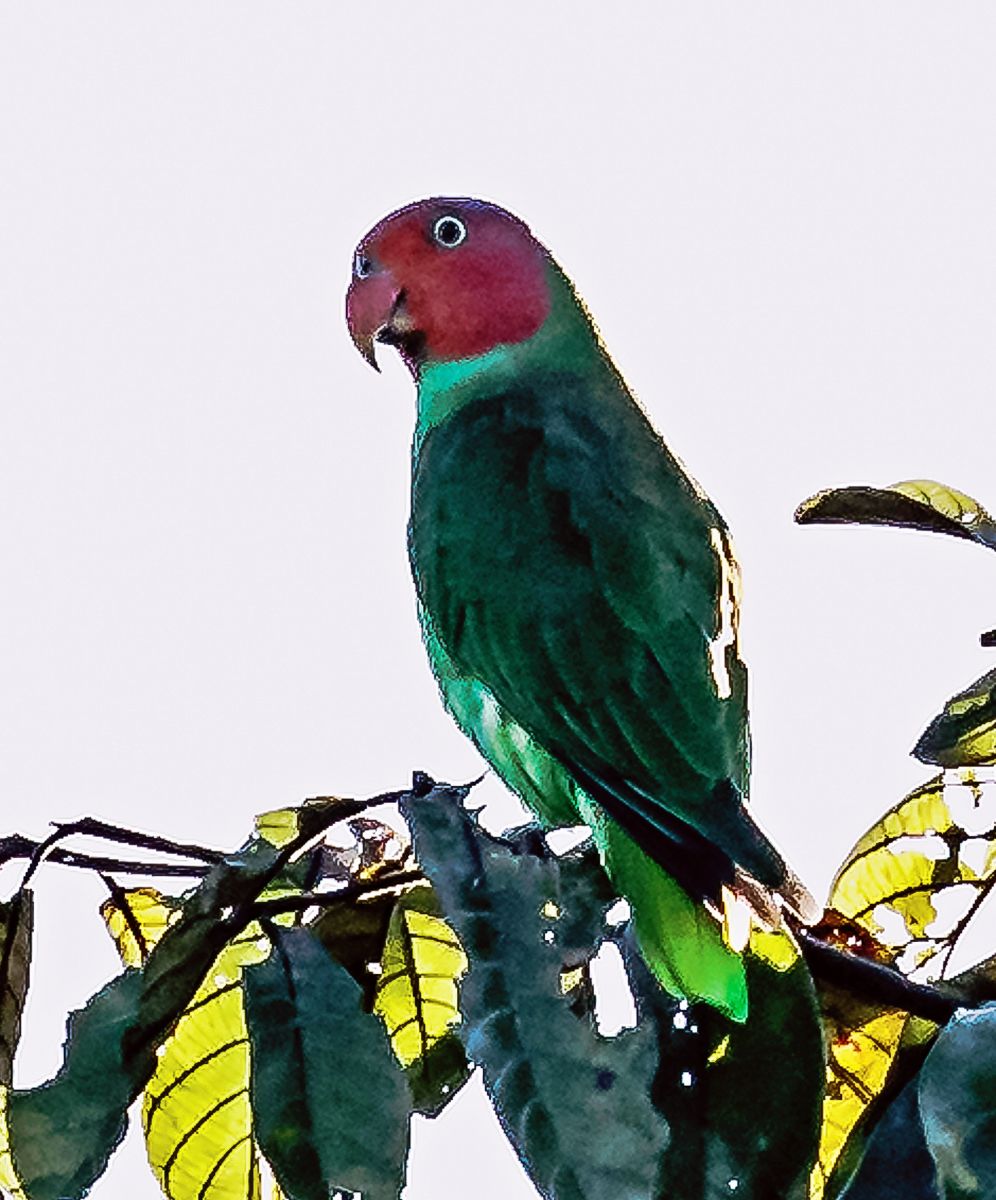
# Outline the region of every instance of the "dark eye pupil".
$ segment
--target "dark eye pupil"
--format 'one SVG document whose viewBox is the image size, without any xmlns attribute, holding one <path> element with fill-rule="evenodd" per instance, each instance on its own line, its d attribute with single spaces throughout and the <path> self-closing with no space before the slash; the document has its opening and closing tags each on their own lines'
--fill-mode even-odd
<svg viewBox="0 0 996 1200">
<path fill-rule="evenodd" d="M 455 220 L 449 219 L 440 220 L 437 230 L 437 238 L 443 244 L 451 246 L 456 244 L 461 240 L 462 234 L 462 228 Z"/>
</svg>

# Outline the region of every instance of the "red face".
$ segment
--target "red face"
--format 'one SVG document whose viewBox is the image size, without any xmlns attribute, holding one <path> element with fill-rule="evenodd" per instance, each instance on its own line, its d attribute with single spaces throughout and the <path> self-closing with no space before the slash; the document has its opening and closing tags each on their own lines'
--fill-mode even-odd
<svg viewBox="0 0 996 1200">
<path fill-rule="evenodd" d="M 471 199 L 437 199 L 419 201 L 382 220 L 361 242 L 355 253 L 353 275 L 346 300 L 347 322 L 355 345 L 374 367 L 374 342 L 396 345 L 415 376 L 425 362 L 443 362 L 475 357 L 503 344 L 513 344 L 531 337 L 543 323 L 551 307 L 547 279 L 548 255 L 521 221 L 498 207 Z"/>
</svg>

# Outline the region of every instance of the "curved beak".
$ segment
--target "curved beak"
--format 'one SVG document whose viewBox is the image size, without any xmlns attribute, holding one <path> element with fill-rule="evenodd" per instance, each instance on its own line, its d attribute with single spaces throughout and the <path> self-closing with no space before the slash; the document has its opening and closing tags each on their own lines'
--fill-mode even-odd
<svg viewBox="0 0 996 1200">
<path fill-rule="evenodd" d="M 404 309 L 405 292 L 398 285 L 389 271 L 380 270 L 362 279 L 353 279 L 347 292 L 346 305 L 347 323 L 353 343 L 364 358 L 374 369 L 379 370 L 375 353 L 376 342 L 399 345 L 411 330 L 411 323 Z"/>
</svg>

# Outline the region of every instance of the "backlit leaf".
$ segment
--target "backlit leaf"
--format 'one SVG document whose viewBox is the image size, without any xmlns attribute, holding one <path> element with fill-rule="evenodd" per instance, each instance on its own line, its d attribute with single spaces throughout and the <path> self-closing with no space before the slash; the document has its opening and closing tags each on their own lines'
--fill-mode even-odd
<svg viewBox="0 0 996 1200">
<path fill-rule="evenodd" d="M 8 902 L 0 905 L 0 1002 L 0 1088 L 12 1084 L 14 1055 L 19 1041 L 22 1014 L 28 988 L 33 920 L 33 897 L 30 889 L 22 889 Z"/>
<path fill-rule="evenodd" d="M 0 1085 L 0 1194 L 9 1200 L 28 1200 L 15 1169 L 11 1150 L 8 1120 L 9 1086 Z"/>
<path fill-rule="evenodd" d="M 409 1067 L 419 1059 L 460 1020 L 458 982 L 467 969 L 467 959 L 457 936 L 441 917 L 431 887 L 419 887 L 399 896 L 392 914 L 376 990 L 374 1010 L 384 1020 L 396 1055 L 403 1066 Z"/>
<path fill-rule="evenodd" d="M 157 1066 L 143 1097 L 142 1120 L 149 1162 L 165 1195 L 172 1200 L 260 1200 L 262 1189 L 259 1153 L 254 1143 L 249 1091 L 249 1044 L 245 1021 L 242 968 L 265 957 L 269 946 L 255 923 L 221 952 L 173 1030 L 157 1052 Z M 133 889 L 105 902 L 101 911 L 123 959 L 143 961 L 179 914 L 176 902 L 150 887 Z"/>
<path fill-rule="evenodd" d="M 117 897 L 108 898 L 102 905 L 100 911 L 124 966 L 140 967 L 167 929 L 179 917 L 179 903 L 171 897 L 165 896 L 153 887 L 141 887 L 123 892 Z"/>
<path fill-rule="evenodd" d="M 887 488 L 859 486 L 825 490 L 803 502 L 796 511 L 795 518 L 799 524 L 832 523 L 883 524 L 943 533 L 976 541 L 996 549 L 996 524 L 987 512 L 972 498 L 948 486 L 929 480 L 914 480 L 899 483 Z"/>
<path fill-rule="evenodd" d="M 990 672 L 947 702 L 942 713 L 933 720 L 918 742 L 913 752 L 919 760 L 949 768 L 996 764 L 996 670 Z"/>
<path fill-rule="evenodd" d="M 296 1200 L 326 1200 L 336 1189 L 361 1192 L 365 1200 L 397 1200 L 404 1180 L 410 1106 L 408 1088 L 381 1021 L 362 1009 L 362 990 L 341 965 L 335 962 L 308 929 L 274 930 L 274 952 L 267 960 L 246 970 L 245 982 L 252 1053 L 251 1088 L 257 1135 L 281 1185 Z"/>
<path fill-rule="evenodd" d="M 878 1010 L 857 1002 L 848 994 L 822 990 L 827 1059 L 827 1080 L 819 1147 L 810 1187 L 812 1200 L 823 1196 L 831 1182 L 847 1174 L 848 1159 L 839 1162 L 871 1106 L 881 1095 L 894 1065 L 908 1018 L 907 1014 L 893 1010 Z M 829 1194 L 836 1195 L 837 1188 L 831 1188 Z"/>
<path fill-rule="evenodd" d="M 996 882 L 996 781 L 964 771 L 939 776 L 913 791 L 861 837 L 850 852 L 832 884 L 828 913 L 819 935 L 849 951 L 898 968 L 905 974 L 929 982 L 943 977 L 957 940 Z M 828 1081 L 818 1165 L 812 1183 L 811 1196 L 836 1195 L 857 1154 L 863 1125 L 880 1109 L 883 1095 L 898 1084 L 897 1061 L 904 1044 L 922 1039 L 908 1014 L 864 1004 L 835 989 L 823 988 L 822 996 L 828 1053 Z"/>
<path fill-rule="evenodd" d="M 169 1200 L 258 1200 L 261 1190 L 258 1154 L 254 1142 L 249 1090 L 250 1058 L 242 982 L 243 967 L 266 958 L 267 941 L 251 928 L 219 955 L 195 996 L 160 1049 L 157 1068 L 146 1089 L 143 1100 L 142 1119 L 150 1165 Z"/>
<path fill-rule="evenodd" d="M 915 790 L 890 811 L 862 837 L 845 860 L 831 887 L 830 907 L 865 930 L 885 949 L 902 972 L 927 982 L 941 977 L 964 925 L 996 882 L 996 781 L 966 770 L 937 777 Z"/>
<path fill-rule="evenodd" d="M 457 935 L 439 914 L 439 905 L 430 886 L 420 886 L 398 896 L 393 910 L 376 983 L 373 1009 L 385 1023 L 395 1055 L 406 1070 L 418 1109 L 436 1112 L 448 1101 L 470 1073 L 458 1040 L 449 1034 L 460 1021 L 458 982 L 467 970 L 467 959 Z"/>
</svg>

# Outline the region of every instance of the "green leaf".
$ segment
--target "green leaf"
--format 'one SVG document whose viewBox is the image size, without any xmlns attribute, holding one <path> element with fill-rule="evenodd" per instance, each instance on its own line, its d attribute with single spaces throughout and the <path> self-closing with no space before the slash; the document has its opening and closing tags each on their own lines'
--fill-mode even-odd
<svg viewBox="0 0 996 1200">
<path fill-rule="evenodd" d="M 55 1078 L 37 1087 L 10 1093 L 8 1105 L 8 1121 L 14 1168 L 30 1200 L 74 1200 L 83 1196 L 103 1171 L 110 1156 L 125 1133 L 128 1108 L 139 1088 L 133 1069 L 122 1053 L 123 1035 L 136 1019 L 143 983 L 140 971 L 128 970 L 69 1017 L 64 1063 Z"/>
<path fill-rule="evenodd" d="M 841 1195 L 843 1200 L 939 1200 L 934 1163 L 928 1150 L 920 1117 L 917 1096 L 917 1080 L 906 1085 L 881 1118 L 868 1141 L 860 1166 Z"/>
<path fill-rule="evenodd" d="M 996 1195 L 996 1005 L 988 1005 L 956 1017 L 942 1030 L 924 1064 L 919 1077 L 919 1107 L 929 1150 L 935 1162 L 943 1200 L 982 1200 Z"/>
<path fill-rule="evenodd" d="M 560 891 L 558 861 L 515 852 L 478 828 L 461 804 L 461 791 L 437 789 L 430 797 L 406 799 L 401 808 L 414 831 L 418 858 L 432 878 L 447 918 L 458 931 L 473 965 L 462 989 L 463 1033 L 470 1057 L 482 1066 L 485 1085 L 506 1132 L 542 1195 L 552 1200 L 612 1197 L 621 1200 L 648 1200 L 655 1195 L 659 1161 L 668 1143 L 668 1129 L 650 1099 L 657 1063 L 655 1031 L 648 1025 L 610 1039 L 599 1036 L 588 1019 L 576 1015 L 561 987 L 565 956 L 558 937 L 560 916 L 571 907 L 571 898 Z M 578 928 L 574 924 L 570 938 L 575 959 Z"/>
<path fill-rule="evenodd" d="M 951 768 L 996 764 L 996 670 L 992 670 L 948 701 L 943 710 L 931 723 L 921 737 L 913 751 L 914 756 L 921 761 Z"/>
<path fill-rule="evenodd" d="M 309 927 L 333 958 L 342 965 L 363 988 L 368 1007 L 372 1006 L 376 982 L 369 965 L 381 962 L 396 896 L 388 891 L 368 897 L 334 899 L 323 905 L 321 913 Z"/>
<path fill-rule="evenodd" d="M 33 897 L 30 889 L 22 889 L 8 902 L 0 905 L 0 998 L 0 1086 L 8 1086 L 12 1083 L 14 1058 L 20 1035 L 22 1013 L 28 989 L 33 921 Z"/>
<path fill-rule="evenodd" d="M 266 961 L 245 970 L 245 983 L 252 1066 L 251 1093 L 257 1136 L 282 1188 L 297 1200 L 326 1200 L 334 1189 L 361 1192 L 365 1200 L 396 1200 L 403 1185 L 407 1150 L 409 1103 L 408 1089 L 380 1020 L 362 1010 L 362 990 L 342 966 L 333 961 L 312 932 L 302 928 L 272 930 L 273 952 Z"/>
<path fill-rule="evenodd" d="M 707 1004 L 685 1006 L 640 987 L 639 994 L 651 1003 L 659 1030 L 660 1066 L 653 1093 L 672 1130 L 672 1145 L 664 1160 L 659 1194 L 698 1198 L 734 1195 L 759 1199 L 777 1196 L 785 1200 L 805 1197 L 820 1128 L 822 1095 L 825 1072 L 822 1032 L 813 981 L 801 960 L 781 971 L 749 953 L 744 957 L 750 1012 L 746 1022 L 732 1021 Z M 631 972 L 639 963 L 635 955 L 631 956 Z"/>
<path fill-rule="evenodd" d="M 9 1139 L 14 1171 L 32 1200 L 65 1200 L 83 1195 L 103 1172 L 126 1127 L 127 1108 L 139 1095 L 157 1067 L 156 1051 L 203 982 L 207 972 L 232 935 L 232 912 L 253 900 L 270 884 L 282 865 L 278 850 L 266 842 L 253 842 L 215 866 L 184 904 L 182 914 L 162 934 L 141 970 L 126 971 L 70 1018 L 64 1066 L 53 1079 L 35 1088 L 11 1092 L 8 1099 Z M 306 812 L 300 817 L 303 834 L 319 833 L 334 817 L 335 803 Z"/>
<path fill-rule="evenodd" d="M 957 490 L 931 480 L 914 480 L 899 483 L 887 488 L 859 486 L 825 490 L 803 502 L 795 512 L 795 520 L 801 524 L 830 523 L 882 524 L 942 533 L 973 540 L 996 550 L 996 523 L 976 501 Z"/>
</svg>

